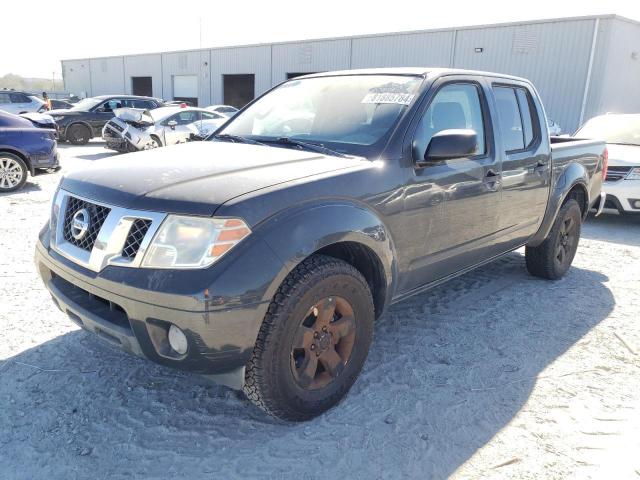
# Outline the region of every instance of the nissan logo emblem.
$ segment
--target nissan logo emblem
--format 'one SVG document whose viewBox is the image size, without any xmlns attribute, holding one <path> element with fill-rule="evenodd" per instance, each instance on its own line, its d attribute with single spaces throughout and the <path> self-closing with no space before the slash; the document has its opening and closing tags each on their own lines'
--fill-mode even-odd
<svg viewBox="0 0 640 480">
<path fill-rule="evenodd" d="M 85 208 L 79 210 L 73 215 L 71 223 L 71 234 L 74 239 L 78 240 L 82 240 L 86 234 L 90 226 L 90 212 Z"/>
</svg>

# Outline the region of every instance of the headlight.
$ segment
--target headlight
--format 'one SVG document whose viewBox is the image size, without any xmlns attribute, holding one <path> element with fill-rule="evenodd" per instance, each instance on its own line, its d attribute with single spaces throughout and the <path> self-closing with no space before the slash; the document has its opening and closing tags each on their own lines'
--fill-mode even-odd
<svg viewBox="0 0 640 480">
<path fill-rule="evenodd" d="M 625 178 L 627 180 L 640 180 L 640 167 L 636 167 L 631 169 Z"/>
<path fill-rule="evenodd" d="M 209 218 L 169 215 L 162 224 L 148 248 L 141 267 L 152 268 L 203 268 L 211 265 L 252 232 L 242 219 L 230 218 Z"/>
</svg>

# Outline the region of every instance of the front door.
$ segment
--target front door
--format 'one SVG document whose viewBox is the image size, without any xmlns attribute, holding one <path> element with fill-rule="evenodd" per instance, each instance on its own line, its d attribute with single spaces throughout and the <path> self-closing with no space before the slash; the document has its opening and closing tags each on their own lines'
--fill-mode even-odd
<svg viewBox="0 0 640 480">
<path fill-rule="evenodd" d="M 195 133 L 197 131 L 192 124 L 200 119 L 200 112 L 193 110 L 184 110 L 173 115 L 166 120 L 163 125 L 164 135 L 164 142 L 165 146 L 186 142 L 191 133 Z"/>
<path fill-rule="evenodd" d="M 495 151 L 492 125 L 485 92 L 480 79 L 456 77 L 456 81 L 444 80 L 434 86 L 437 91 L 422 115 L 413 137 L 412 150 L 413 160 L 423 159 L 428 145 L 433 135 L 444 130 L 457 129 L 470 129 L 476 131 L 478 142 L 476 154 L 468 157 L 435 162 L 421 168 L 414 166 L 414 174 L 411 183 L 407 188 L 414 198 L 423 197 L 429 204 L 417 210 L 411 201 L 405 204 L 406 213 L 414 212 L 406 226 L 414 246 L 415 252 L 402 289 L 408 291 L 447 276 L 479 262 L 494 255 L 497 249 L 496 234 L 498 227 L 497 216 L 500 199 L 500 160 Z"/>
<path fill-rule="evenodd" d="M 113 111 L 118 108 L 122 108 L 124 105 L 122 99 L 110 99 L 95 108 L 91 113 L 88 120 L 93 130 L 93 136 L 100 136 L 103 127 L 114 115 Z"/>
</svg>

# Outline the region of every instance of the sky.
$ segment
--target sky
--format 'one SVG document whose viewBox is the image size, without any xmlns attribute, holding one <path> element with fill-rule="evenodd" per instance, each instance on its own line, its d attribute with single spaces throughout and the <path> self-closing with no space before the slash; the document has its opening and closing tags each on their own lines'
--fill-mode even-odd
<svg viewBox="0 0 640 480">
<path fill-rule="evenodd" d="M 61 78 L 60 60 L 65 59 L 189 49 L 329 37 L 485 24 L 538 19 L 613 13 L 640 21 L 640 0 L 538 0 L 534 2 L 482 0 L 423 1 L 403 0 L 386 1 L 322 0 L 218 1 L 182 0 L 146 0 L 66 1 L 51 2 L 2 0 L 0 38 L 0 76 L 13 72 L 26 77 Z"/>
</svg>

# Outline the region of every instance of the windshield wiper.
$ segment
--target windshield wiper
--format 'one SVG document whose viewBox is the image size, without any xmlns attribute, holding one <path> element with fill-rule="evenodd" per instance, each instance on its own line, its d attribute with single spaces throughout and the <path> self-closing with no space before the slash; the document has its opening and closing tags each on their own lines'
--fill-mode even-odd
<svg viewBox="0 0 640 480">
<path fill-rule="evenodd" d="M 281 137 L 276 139 L 264 140 L 270 143 L 289 145 L 304 149 L 307 149 L 319 153 L 346 158 L 350 156 L 334 150 L 333 150 L 321 144 L 319 144 L 297 140 L 289 137 Z"/>
<path fill-rule="evenodd" d="M 236 135 L 226 134 L 217 134 L 212 136 L 212 138 L 221 140 L 225 141 L 231 141 L 235 143 L 241 143 L 257 145 L 266 145 L 263 143 L 255 140 L 240 136 Z"/>
</svg>

